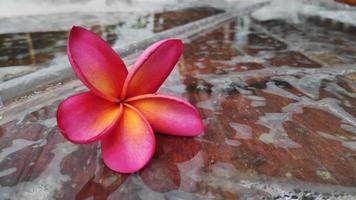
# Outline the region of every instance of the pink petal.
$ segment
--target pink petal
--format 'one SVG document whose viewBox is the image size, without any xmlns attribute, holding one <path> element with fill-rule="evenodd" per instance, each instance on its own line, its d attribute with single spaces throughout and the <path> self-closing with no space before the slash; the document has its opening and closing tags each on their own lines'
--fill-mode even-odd
<svg viewBox="0 0 356 200">
<path fill-rule="evenodd" d="M 126 102 L 138 109 L 145 117 L 147 119 L 154 130 L 159 132 L 171 135 L 186 136 L 195 136 L 202 132 L 204 128 L 201 118 L 198 111 L 189 103 L 180 99 L 171 96 L 161 95 L 148 94 L 130 98 Z"/>
<path fill-rule="evenodd" d="M 134 65 L 133 70 L 129 74 L 125 82 L 123 92 L 121 96 L 122 98 L 135 96 L 143 94 L 154 93 L 158 90 L 161 85 L 165 80 L 172 70 L 181 56 L 183 48 L 183 44 L 181 40 L 177 39 L 167 39 L 158 42 L 152 45 L 143 52 Z"/>
<path fill-rule="evenodd" d="M 90 92 L 85 92 L 70 97 L 60 103 L 57 112 L 57 122 L 58 126 L 62 133 L 66 138 L 74 143 L 87 143 L 92 142 L 98 140 L 102 136 L 112 131 L 116 124 L 122 113 L 122 106 L 116 104 L 105 100 L 97 96 Z"/>
<path fill-rule="evenodd" d="M 116 52 L 107 43 L 94 33 L 80 27 L 73 26 L 69 36 L 67 48 L 67 53 L 71 64 L 78 78 L 93 92 L 98 95 L 111 101 L 118 101 L 124 82 L 128 73 L 124 63 Z"/>
<path fill-rule="evenodd" d="M 137 171 L 142 168 L 148 163 L 152 156 L 154 152 L 155 148 L 155 140 L 154 135 L 152 129 L 149 124 L 143 116 L 134 108 L 128 105 L 124 105 L 123 113 L 123 117 L 121 118 L 117 127 L 113 132 L 102 139 L 101 147 L 104 161 L 107 166 L 111 169 L 118 172 L 125 173 L 131 173 Z"/>
</svg>

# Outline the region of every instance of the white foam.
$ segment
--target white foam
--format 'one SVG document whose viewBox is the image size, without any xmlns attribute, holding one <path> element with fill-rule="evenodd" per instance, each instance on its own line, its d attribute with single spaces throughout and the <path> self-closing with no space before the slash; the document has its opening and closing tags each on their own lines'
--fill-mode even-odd
<svg viewBox="0 0 356 200">
<path fill-rule="evenodd" d="M 232 127 L 236 132 L 236 133 L 235 137 L 239 139 L 251 139 L 252 137 L 252 129 L 251 127 L 247 125 L 234 122 L 230 122 L 229 124 L 231 128 Z"/>
<path fill-rule="evenodd" d="M 354 199 L 355 195 L 355 188 L 351 187 L 331 186 L 326 184 L 310 183 L 292 179 L 294 180 L 289 181 L 280 177 L 279 178 L 263 176 L 251 176 L 248 172 L 240 171 L 233 165 L 229 163 L 217 162 L 211 165 L 210 165 L 208 170 L 200 171 L 196 171 L 193 173 L 186 173 L 192 168 L 189 164 L 185 170 L 180 171 L 181 175 L 188 176 L 195 181 L 191 185 L 202 182 L 206 183 L 207 187 L 219 190 L 228 191 L 234 194 L 238 194 L 243 199 L 261 199 L 266 196 L 277 199 L 282 196 L 285 199 L 292 199 L 293 196 L 297 196 L 298 200 L 306 196 L 313 197 L 317 200 L 326 199 L 344 200 L 349 199 Z M 209 195 L 209 196 L 203 196 L 197 199 L 219 199 L 219 197 L 211 196 L 207 193 L 203 193 Z M 252 192 L 255 195 L 251 197 Z M 293 175 L 289 172 L 291 176 Z"/>
<path fill-rule="evenodd" d="M 260 116 L 258 121 L 256 123 L 264 126 L 270 129 L 268 133 L 264 133 L 260 135 L 259 139 L 263 142 L 267 144 L 272 144 L 278 147 L 285 148 L 298 148 L 302 146 L 288 137 L 288 134 L 284 128 L 284 122 L 289 121 L 290 121 L 293 113 L 286 112 L 288 113 L 265 113 L 265 115 L 264 116 Z"/>
</svg>

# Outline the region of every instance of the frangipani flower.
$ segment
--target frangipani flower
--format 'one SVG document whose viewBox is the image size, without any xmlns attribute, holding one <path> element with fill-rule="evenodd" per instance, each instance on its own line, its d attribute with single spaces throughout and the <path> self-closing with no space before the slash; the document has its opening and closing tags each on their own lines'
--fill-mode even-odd
<svg viewBox="0 0 356 200">
<path fill-rule="evenodd" d="M 180 39 L 168 39 L 157 42 L 146 49 L 134 64 L 132 71 L 128 72 L 125 65 L 119 56 L 105 41 L 95 34 L 80 27 L 73 27 L 68 38 L 67 54 L 73 69 L 78 78 L 88 87 L 90 91 L 77 94 L 66 99 L 59 106 L 57 112 L 57 120 L 58 126 L 65 138 L 74 143 L 84 144 L 100 140 L 103 159 L 105 164 L 114 171 L 125 173 L 135 172 L 145 166 L 149 161 L 154 153 L 155 147 L 154 131 L 166 134 L 180 136 L 195 136 L 203 131 L 203 124 L 198 111 L 186 101 L 171 96 L 155 94 L 174 67 L 182 53 L 183 45 Z"/>
</svg>

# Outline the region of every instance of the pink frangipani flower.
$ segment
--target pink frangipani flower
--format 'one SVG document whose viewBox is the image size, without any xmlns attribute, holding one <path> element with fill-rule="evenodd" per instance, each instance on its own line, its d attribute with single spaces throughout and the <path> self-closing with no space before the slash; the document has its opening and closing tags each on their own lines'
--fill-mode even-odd
<svg viewBox="0 0 356 200">
<path fill-rule="evenodd" d="M 74 26 L 70 32 L 67 48 L 67 53 L 73 69 L 78 78 L 88 87 L 90 91 L 77 94 L 66 99 L 59 106 L 57 112 L 57 120 L 58 126 L 65 138 L 74 143 L 84 144 L 100 140 L 103 160 L 108 167 L 116 172 L 131 173 L 143 168 L 150 160 L 155 150 L 155 142 L 154 131 L 166 134 L 180 136 L 195 136 L 203 131 L 203 124 L 198 111 L 186 101 L 171 96 L 155 94 L 174 67 L 182 53 L 183 43 L 178 39 L 167 39 L 157 42 L 146 49 L 134 64 L 133 69 L 129 72 L 118 54 L 103 40 L 95 34 L 83 28 Z"/>
</svg>

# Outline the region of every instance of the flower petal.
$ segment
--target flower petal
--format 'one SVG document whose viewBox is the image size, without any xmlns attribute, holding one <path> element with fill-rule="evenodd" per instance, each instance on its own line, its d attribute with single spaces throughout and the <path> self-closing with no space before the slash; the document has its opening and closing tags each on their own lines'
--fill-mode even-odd
<svg viewBox="0 0 356 200">
<path fill-rule="evenodd" d="M 143 94 L 151 93 L 155 93 L 159 88 L 173 69 L 182 53 L 183 48 L 183 44 L 181 40 L 177 39 L 167 39 L 158 42 L 152 45 L 144 51 L 135 63 L 133 69 L 129 74 L 125 82 L 122 95 L 121 96 L 122 98 L 135 96 Z"/>
<path fill-rule="evenodd" d="M 128 73 L 124 63 L 116 52 L 112 49 L 108 43 L 107 43 L 94 33 L 83 28 L 74 26 L 70 32 L 67 48 L 67 53 L 71 64 L 78 78 L 93 92 L 98 95 L 111 101 L 119 101 L 117 100 L 121 93 L 122 87 Z"/>
<path fill-rule="evenodd" d="M 159 132 L 171 135 L 186 136 L 195 136 L 202 132 L 204 128 L 201 118 L 198 111 L 189 103 L 180 99 L 171 96 L 161 95 L 148 94 L 130 98 L 126 102 L 138 109 L 145 117 L 147 119 L 154 130 Z"/>
<path fill-rule="evenodd" d="M 70 97 L 63 101 L 59 106 L 57 112 L 57 122 L 58 126 L 62 133 L 66 138 L 74 143 L 89 143 L 98 140 L 102 136 L 110 132 L 115 126 L 122 113 L 122 105 L 118 105 L 101 98 L 90 92 L 85 92 Z"/>
<path fill-rule="evenodd" d="M 123 113 L 123 117 L 121 118 L 117 127 L 113 132 L 102 139 L 101 147 L 104 161 L 107 166 L 111 169 L 118 172 L 125 173 L 131 173 L 137 171 L 142 168 L 148 163 L 152 156 L 154 152 L 155 148 L 155 140 L 154 135 L 152 129 L 144 117 L 134 108 L 128 105 L 124 105 Z"/>
</svg>

